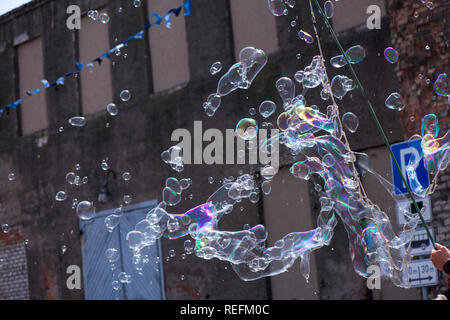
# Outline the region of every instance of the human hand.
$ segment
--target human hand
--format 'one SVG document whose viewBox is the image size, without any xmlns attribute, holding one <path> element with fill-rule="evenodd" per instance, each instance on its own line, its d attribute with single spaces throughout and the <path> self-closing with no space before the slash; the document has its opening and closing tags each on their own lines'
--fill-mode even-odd
<svg viewBox="0 0 450 320">
<path fill-rule="evenodd" d="M 449 260 L 450 260 L 450 250 L 446 247 L 436 243 L 435 245 L 436 249 L 433 249 L 431 253 L 431 261 L 436 268 L 444 272 L 443 268 L 444 264 Z"/>
</svg>

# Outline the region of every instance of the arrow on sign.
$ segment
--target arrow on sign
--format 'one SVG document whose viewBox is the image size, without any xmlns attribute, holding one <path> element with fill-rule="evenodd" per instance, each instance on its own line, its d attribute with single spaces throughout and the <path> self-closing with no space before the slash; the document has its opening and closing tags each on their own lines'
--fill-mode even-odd
<svg viewBox="0 0 450 320">
<path fill-rule="evenodd" d="M 430 280 L 428 281 L 432 280 L 432 277 L 430 276 L 426 278 L 423 278 L 411 279 L 410 282 L 419 281 L 426 280 Z"/>
</svg>

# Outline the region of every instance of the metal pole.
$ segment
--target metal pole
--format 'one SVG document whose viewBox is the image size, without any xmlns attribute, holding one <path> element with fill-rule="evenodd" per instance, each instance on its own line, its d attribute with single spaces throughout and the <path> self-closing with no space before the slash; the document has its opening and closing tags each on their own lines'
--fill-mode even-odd
<svg viewBox="0 0 450 320">
<path fill-rule="evenodd" d="M 422 287 L 422 300 L 428 300 L 428 288 L 426 287 Z"/>
</svg>

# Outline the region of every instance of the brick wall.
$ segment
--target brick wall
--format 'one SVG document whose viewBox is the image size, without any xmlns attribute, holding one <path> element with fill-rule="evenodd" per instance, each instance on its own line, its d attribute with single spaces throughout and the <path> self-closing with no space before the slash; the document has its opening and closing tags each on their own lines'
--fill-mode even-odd
<svg viewBox="0 0 450 320">
<path fill-rule="evenodd" d="M 450 125 L 449 107 L 447 99 L 434 93 L 433 86 L 439 74 L 449 72 L 449 63 L 450 53 L 449 48 L 448 15 L 450 4 L 447 0 L 433 0 L 434 7 L 432 11 L 419 1 L 415 0 L 389 0 L 392 36 L 392 47 L 399 51 L 400 57 L 395 70 L 401 87 L 400 92 L 406 100 L 407 106 L 400 114 L 403 125 L 404 140 L 421 131 L 421 120 L 426 114 L 433 113 L 438 116 L 440 128 L 440 136 L 444 135 L 449 129 Z M 445 172 L 441 173 L 437 190 L 431 197 L 432 203 L 432 212 L 433 220 L 431 224 L 436 234 L 436 241 L 446 246 L 450 246 L 450 171 L 448 167 Z"/>
<path fill-rule="evenodd" d="M 22 238 L 16 231 L 10 231 L 10 232 L 0 234 L 0 300 L 29 300 L 29 295 L 28 270 L 27 265 L 26 248 Z"/>
</svg>

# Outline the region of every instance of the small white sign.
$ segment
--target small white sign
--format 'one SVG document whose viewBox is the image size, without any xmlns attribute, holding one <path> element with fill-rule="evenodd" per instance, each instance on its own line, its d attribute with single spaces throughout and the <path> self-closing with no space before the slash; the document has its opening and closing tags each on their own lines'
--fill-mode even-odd
<svg viewBox="0 0 450 320">
<path fill-rule="evenodd" d="M 411 287 L 424 287 L 437 285 L 438 281 L 438 276 L 437 269 L 435 268 L 430 260 L 414 260 L 409 263 L 408 269 L 408 276 Z"/>
<path fill-rule="evenodd" d="M 425 229 L 423 228 L 417 228 L 413 236 L 413 238 L 411 242 L 411 256 L 430 255 L 431 253 L 432 248 L 433 250 L 433 245 Z M 429 227 L 430 232 L 433 237 L 434 237 L 434 233 L 433 228 Z"/>
<path fill-rule="evenodd" d="M 397 201 L 396 207 L 397 221 L 399 226 L 405 225 L 410 219 L 407 215 L 417 214 L 417 211 L 413 203 L 409 198 L 405 200 Z M 427 198 L 419 198 L 415 199 L 418 206 L 422 211 L 423 218 L 426 222 L 430 222 L 432 220 L 431 203 L 430 198 L 426 197 Z M 425 210 L 421 209 L 425 206 Z"/>
</svg>

